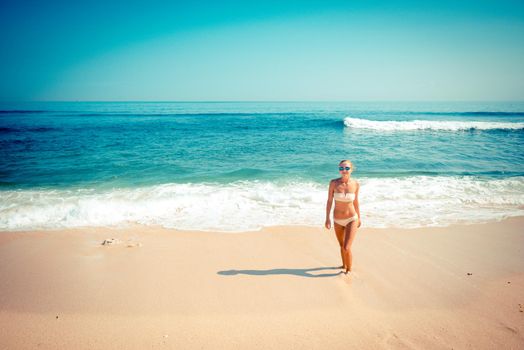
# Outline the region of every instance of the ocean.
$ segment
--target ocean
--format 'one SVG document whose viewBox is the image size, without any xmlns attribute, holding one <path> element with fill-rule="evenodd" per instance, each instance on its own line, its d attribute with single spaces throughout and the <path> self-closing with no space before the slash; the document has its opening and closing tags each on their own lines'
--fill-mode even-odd
<svg viewBox="0 0 524 350">
<path fill-rule="evenodd" d="M 518 102 L 379 102 L 27 102 L 29 103 L 0 103 L 0 231 L 13 231 L 98 226 L 124 226 L 135 223 L 187 230 L 248 231 L 276 225 L 294 225 L 323 226 L 329 180 L 338 177 L 338 162 L 350 158 L 356 167 L 352 177 L 361 182 L 360 207 L 364 227 L 402 227 L 407 228 L 496 221 L 507 217 L 524 215 L 524 102 Z"/>
</svg>

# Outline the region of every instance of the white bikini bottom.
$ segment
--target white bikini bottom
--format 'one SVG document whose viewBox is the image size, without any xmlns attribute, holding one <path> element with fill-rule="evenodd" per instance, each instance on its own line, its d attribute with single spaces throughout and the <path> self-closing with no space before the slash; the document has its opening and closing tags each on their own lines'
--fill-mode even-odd
<svg viewBox="0 0 524 350">
<path fill-rule="evenodd" d="M 343 226 L 347 226 L 349 223 L 358 219 L 358 214 L 353 215 L 355 216 L 349 218 L 343 219 L 338 219 L 334 218 L 334 222 L 338 224 L 339 225 Z"/>
</svg>

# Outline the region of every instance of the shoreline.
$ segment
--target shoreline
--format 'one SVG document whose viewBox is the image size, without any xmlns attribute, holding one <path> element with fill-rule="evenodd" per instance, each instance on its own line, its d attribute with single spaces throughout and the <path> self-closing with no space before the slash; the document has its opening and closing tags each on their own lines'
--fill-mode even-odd
<svg viewBox="0 0 524 350">
<path fill-rule="evenodd" d="M 288 224 L 264 226 L 255 230 L 247 230 L 229 231 L 214 229 L 205 230 L 199 229 L 190 230 L 186 229 L 165 227 L 158 224 L 143 224 L 135 222 L 129 222 L 124 226 L 113 225 L 105 226 L 82 226 L 72 227 L 50 228 L 29 229 L 17 230 L 0 230 L 0 235 L 5 234 L 43 233 L 59 232 L 64 231 L 74 231 L 97 232 L 102 230 L 119 232 L 117 231 L 139 230 L 163 230 L 173 232 L 213 233 L 214 234 L 247 234 L 257 232 L 262 232 L 289 228 L 294 229 L 303 229 L 307 230 L 314 229 L 320 229 L 327 230 L 321 225 Z M 374 230 L 425 230 L 455 228 L 464 226 L 487 225 L 507 222 L 515 220 L 524 219 L 524 215 L 512 215 L 497 219 L 492 219 L 488 221 L 476 222 L 471 222 L 453 223 L 446 226 L 428 226 L 406 227 L 362 227 L 359 229 Z M 333 225 L 333 218 L 331 218 L 332 222 Z"/>
<path fill-rule="evenodd" d="M 102 225 L 119 227 L 131 222 L 155 226 L 164 226 L 168 229 L 235 232 L 253 231 L 265 227 L 285 225 L 305 225 L 313 227 L 323 225 L 325 216 L 326 194 L 325 184 L 298 178 L 296 180 L 284 179 L 280 182 L 257 179 L 224 183 L 170 183 L 100 191 L 94 188 L 29 190 L 16 191 L 6 190 L 0 192 L 4 209 L 0 213 L 0 232 L 84 228 Z M 500 178 L 470 176 L 454 177 L 414 175 L 405 177 L 373 178 L 355 177 L 362 185 L 361 208 L 365 225 L 371 227 L 407 228 L 437 226 L 444 227 L 453 223 L 464 224 L 496 221 L 507 217 L 524 216 L 523 208 L 524 176 Z M 399 202 L 391 198 L 391 193 L 404 200 Z M 202 203 L 202 193 L 210 193 L 206 200 Z"/>
<path fill-rule="evenodd" d="M 395 348 L 519 348 L 524 342 L 524 255 L 524 216 L 491 223 L 407 229 L 360 228 L 353 246 L 353 271 L 347 276 L 341 273 L 339 247 L 332 229 L 298 226 L 275 226 L 258 231 L 236 232 L 185 231 L 140 225 L 123 229 L 98 227 L 37 231 L 0 232 L 0 326 L 6 335 L 0 338 L 0 348 L 41 349 L 72 348 L 78 349 L 209 348 L 301 349 L 310 348 L 344 349 L 351 347 L 371 349 Z M 100 244 L 111 237 L 119 240 L 107 245 Z"/>
</svg>

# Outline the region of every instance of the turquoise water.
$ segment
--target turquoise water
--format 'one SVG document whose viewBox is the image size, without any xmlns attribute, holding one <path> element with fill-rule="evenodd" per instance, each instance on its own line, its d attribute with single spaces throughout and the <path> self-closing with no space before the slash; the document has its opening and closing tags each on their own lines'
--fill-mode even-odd
<svg viewBox="0 0 524 350">
<path fill-rule="evenodd" d="M 119 225 L 136 222 L 188 229 L 245 230 L 280 224 L 322 224 L 327 182 L 338 175 L 337 167 L 340 159 L 351 159 L 357 168 L 353 175 L 362 183 L 362 208 L 367 209 L 368 225 L 378 227 L 439 226 L 457 222 L 478 222 L 522 214 L 524 200 L 524 103 L 246 103 L 92 103 L 45 103 L 4 104 L 0 106 L 0 229 L 9 230 L 104 225 Z M 209 216 L 202 223 L 202 212 Z M 403 220 L 394 221 L 399 214 Z"/>
</svg>

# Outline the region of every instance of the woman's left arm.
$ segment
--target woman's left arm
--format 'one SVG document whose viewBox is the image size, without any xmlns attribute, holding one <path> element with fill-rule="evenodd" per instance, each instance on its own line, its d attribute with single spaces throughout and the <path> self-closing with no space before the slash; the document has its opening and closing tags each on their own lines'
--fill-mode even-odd
<svg viewBox="0 0 524 350">
<path fill-rule="evenodd" d="M 354 206 L 356 211 L 358 215 L 359 221 L 358 227 L 360 227 L 362 223 L 362 222 L 359 205 L 359 194 L 360 184 L 357 182 L 356 181 L 357 186 L 355 194 Z"/>
</svg>

